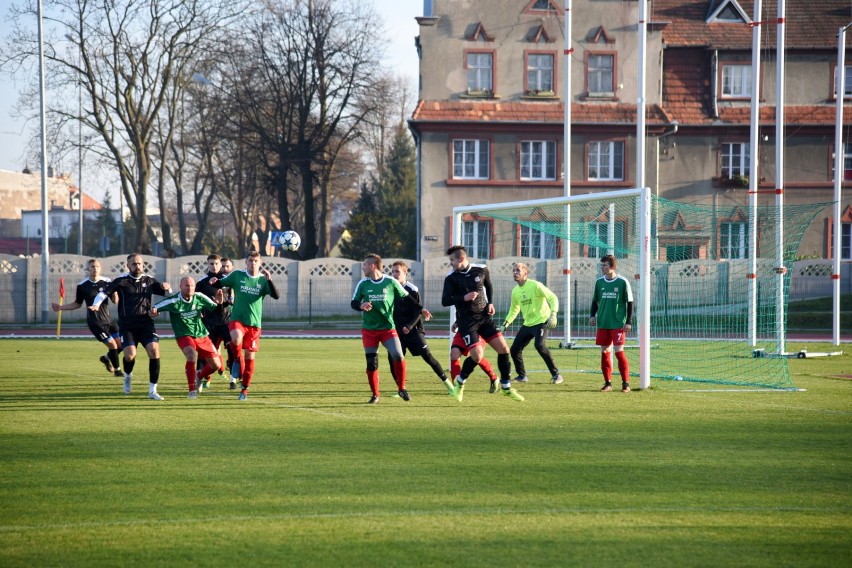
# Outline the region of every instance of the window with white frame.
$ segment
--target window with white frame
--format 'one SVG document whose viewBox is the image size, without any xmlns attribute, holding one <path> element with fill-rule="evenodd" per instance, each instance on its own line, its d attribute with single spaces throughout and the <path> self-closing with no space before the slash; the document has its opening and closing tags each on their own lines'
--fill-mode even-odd
<svg viewBox="0 0 852 568">
<path fill-rule="evenodd" d="M 624 143 L 612 141 L 595 141 L 588 144 L 588 180 L 593 181 L 615 181 L 624 179 Z"/>
<path fill-rule="evenodd" d="M 625 222 L 616 220 L 612 225 L 607 221 L 591 222 L 587 224 L 590 233 L 588 241 L 590 243 L 587 248 L 587 257 L 592 258 L 600 258 L 605 255 L 613 253 L 617 257 L 623 256 L 613 251 L 624 250 L 625 246 Z M 614 232 L 614 248 L 610 242 L 610 231 Z"/>
<path fill-rule="evenodd" d="M 748 225 L 744 222 L 724 222 L 720 224 L 720 235 L 719 239 L 720 251 L 720 258 L 725 259 L 744 259 L 748 258 Z"/>
<path fill-rule="evenodd" d="M 842 260 L 852 260 L 852 223 L 846 222 L 841 223 L 841 243 L 840 241 L 841 257 Z"/>
<path fill-rule="evenodd" d="M 724 65 L 722 68 L 722 96 L 729 97 L 750 97 L 752 94 L 752 68 L 750 64 L 744 65 L 735 65 Z"/>
<path fill-rule="evenodd" d="M 750 175 L 750 145 L 747 143 L 723 143 L 721 146 L 721 161 L 720 176 L 725 179 L 731 179 L 738 176 L 747 177 Z"/>
<path fill-rule="evenodd" d="M 845 65 L 844 90 L 844 98 L 852 98 L 852 65 Z M 835 98 L 837 97 L 839 79 L 838 81 L 837 67 L 835 65 L 834 78 L 834 84 L 832 92 Z"/>
<path fill-rule="evenodd" d="M 472 220 L 462 222 L 462 244 L 467 250 L 468 256 L 480 259 L 490 259 L 492 228 L 492 222 L 489 220 Z"/>
<path fill-rule="evenodd" d="M 614 92 L 614 55 L 606 54 L 589 54 L 587 61 L 587 87 L 589 95 L 612 95 Z"/>
<path fill-rule="evenodd" d="M 556 180 L 556 143 L 553 141 L 523 141 L 521 144 L 521 169 L 520 176 L 522 180 Z"/>
<path fill-rule="evenodd" d="M 493 57 L 492 53 L 471 52 L 468 53 L 466 62 L 468 79 L 467 84 L 468 92 L 473 93 L 481 93 L 492 92 L 493 62 Z"/>
<path fill-rule="evenodd" d="M 488 140 L 476 139 L 457 139 L 453 141 L 453 178 L 458 179 L 489 179 L 490 150 L 490 145 Z"/>
<path fill-rule="evenodd" d="M 532 93 L 547 92 L 553 92 L 554 88 L 554 56 L 551 54 L 529 54 L 527 57 L 527 90 Z"/>
<path fill-rule="evenodd" d="M 519 256 L 532 258 L 547 259 L 554 259 L 558 258 L 559 247 L 558 246 L 558 238 L 553 233 L 557 228 L 558 223 L 548 223 L 544 222 L 539 224 L 539 228 L 524 226 L 520 226 Z M 547 226 L 552 226 L 553 231 L 548 231 Z"/>
</svg>

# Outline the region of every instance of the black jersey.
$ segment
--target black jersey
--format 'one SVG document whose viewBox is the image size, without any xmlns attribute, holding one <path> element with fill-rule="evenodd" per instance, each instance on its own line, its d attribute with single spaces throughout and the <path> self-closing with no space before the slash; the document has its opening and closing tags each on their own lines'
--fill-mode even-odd
<svg viewBox="0 0 852 568">
<path fill-rule="evenodd" d="M 150 320 L 148 313 L 152 306 L 152 295 L 164 296 L 168 293 L 160 282 L 148 275 L 143 274 L 136 278 L 128 274 L 124 274 L 109 283 L 104 293 L 110 296 L 117 291 L 119 300 L 117 309 L 119 326 L 132 326 Z"/>
<path fill-rule="evenodd" d="M 230 304 L 228 300 L 228 294 L 226 294 L 225 301 L 215 308 L 205 309 L 202 312 L 203 322 L 209 330 L 218 325 L 227 325 L 230 320 Z M 196 291 L 214 299 L 218 290 L 223 288 L 218 280 L 222 278 L 224 274 L 220 273 L 208 273 L 196 282 Z M 210 283 L 210 279 L 214 277 L 218 279 L 214 285 Z"/>
<path fill-rule="evenodd" d="M 490 304 L 493 292 L 488 269 L 485 265 L 471 264 L 463 271 L 454 270 L 447 275 L 445 279 L 442 296 L 442 306 L 455 306 L 459 317 L 474 317 L 487 316 L 487 305 Z M 465 301 L 464 296 L 473 291 L 478 292 L 477 298 L 472 301 Z"/>
<path fill-rule="evenodd" d="M 421 299 L 418 288 L 412 282 L 407 282 L 402 287 L 408 292 L 409 296 L 417 305 L 399 298 L 395 300 L 393 317 L 395 326 L 401 337 L 403 328 L 406 327 L 418 333 L 424 332 L 421 316 Z"/>
<path fill-rule="evenodd" d="M 88 277 L 77 284 L 76 292 L 75 303 L 89 307 L 93 304 L 96 297 L 99 293 L 104 292 L 109 283 L 111 282 L 109 278 L 99 277 L 97 281 L 93 281 Z M 107 325 L 111 324 L 108 304 L 108 300 L 104 300 L 97 311 L 86 310 L 87 323 L 94 324 L 98 323 Z"/>
</svg>

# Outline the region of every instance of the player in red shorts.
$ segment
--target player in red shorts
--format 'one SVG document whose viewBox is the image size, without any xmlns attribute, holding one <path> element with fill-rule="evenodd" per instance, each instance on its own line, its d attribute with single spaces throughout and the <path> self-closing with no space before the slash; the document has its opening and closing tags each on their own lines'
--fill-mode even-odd
<svg viewBox="0 0 852 568">
<path fill-rule="evenodd" d="M 625 336 L 631 329 L 633 306 L 632 290 L 627 279 L 616 273 L 616 260 L 613 255 L 606 255 L 600 259 L 602 275 L 595 283 L 590 315 L 590 325 L 597 326 L 596 345 L 601 346 L 601 367 L 605 382 L 600 391 L 611 392 L 612 363 L 610 357 L 610 351 L 614 351 L 622 381 L 622 392 L 630 392 L 629 381 L 629 365 L 624 349 Z"/>
<path fill-rule="evenodd" d="M 469 355 L 470 348 L 466 345 L 458 330 L 458 325 L 454 322 L 452 328 L 454 333 L 451 345 L 450 360 L 450 369 L 451 377 L 454 381 L 461 372 L 461 357 Z M 490 383 L 489 393 L 493 393 L 497 392 L 497 377 L 489 360 L 483 355 L 477 365 L 488 375 Z M 485 339 L 480 338 L 480 343 L 484 346 Z"/>
</svg>

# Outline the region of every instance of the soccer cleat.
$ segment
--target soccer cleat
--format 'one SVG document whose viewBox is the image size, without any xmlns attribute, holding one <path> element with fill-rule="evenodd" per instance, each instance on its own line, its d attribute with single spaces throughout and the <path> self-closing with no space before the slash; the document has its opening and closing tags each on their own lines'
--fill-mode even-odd
<svg viewBox="0 0 852 568">
<path fill-rule="evenodd" d="M 490 382 L 489 393 L 491 394 L 496 393 L 498 388 L 497 385 L 497 381 L 495 380 L 491 380 Z"/>
<path fill-rule="evenodd" d="M 398 391 L 398 393 L 399 397 L 403 399 L 403 400 L 407 402 L 411 400 L 409 393 L 404 389 L 402 389 Z"/>
<path fill-rule="evenodd" d="M 376 404 L 379 402 L 380 398 L 379 396 L 375 395 L 374 395 L 369 399 L 368 404 Z"/>
<path fill-rule="evenodd" d="M 563 378 L 561 374 L 557 374 L 553 376 L 551 380 L 552 384 L 559 385 L 557 384 L 562 384 L 564 379 Z"/>
<path fill-rule="evenodd" d="M 155 391 L 151 391 L 153 392 L 149 392 L 148 397 L 150 399 L 160 401 L 164 400 L 164 398 Z"/>
<path fill-rule="evenodd" d="M 115 370 L 114 372 L 114 376 L 117 377 L 123 377 L 124 375 L 124 373 L 123 372 L 119 370 Z"/>
<path fill-rule="evenodd" d="M 238 397 L 238 400 L 246 400 L 247 398 L 247 391 L 246 389 L 242 389 Z"/>
<path fill-rule="evenodd" d="M 514 400 L 519 401 L 523 401 L 526 399 L 513 388 L 509 387 L 511 388 L 506 389 L 506 388 L 502 389 L 503 394 L 509 397 Z"/>
<path fill-rule="evenodd" d="M 126 395 L 131 393 L 131 388 L 132 374 L 124 374 L 124 384 L 123 391 Z"/>
<path fill-rule="evenodd" d="M 611 384 L 607 383 L 599 390 L 602 392 L 608 392 L 612 391 L 612 389 Z"/>
<path fill-rule="evenodd" d="M 442 383 L 448 391 L 448 395 L 453 396 L 453 392 L 454 388 L 453 385 L 453 381 L 448 379 L 449 380 L 446 380 L 442 381 Z"/>
<path fill-rule="evenodd" d="M 462 402 L 464 395 L 464 384 L 456 383 L 453 389 L 452 395 L 457 401 Z"/>
<path fill-rule="evenodd" d="M 190 399 L 194 399 L 198 398 L 198 392 L 197 390 L 193 390 L 188 393 L 188 398 Z"/>
<path fill-rule="evenodd" d="M 516 376 L 514 380 L 521 383 L 527 383 L 528 381 L 528 377 L 525 375 Z"/>
<path fill-rule="evenodd" d="M 229 384 L 229 389 L 231 390 L 235 390 L 237 386 L 237 384 L 236 380 L 231 380 Z"/>
<path fill-rule="evenodd" d="M 623 383 L 622 386 L 621 392 L 626 393 L 631 392 L 631 390 L 628 383 Z"/>
<path fill-rule="evenodd" d="M 99 360 L 106 368 L 107 372 L 113 372 L 114 370 L 107 356 L 104 355 L 99 358 Z"/>
<path fill-rule="evenodd" d="M 200 387 L 199 391 L 204 390 L 209 390 L 210 386 L 210 380 L 208 379 L 204 379 L 203 381 L 202 379 L 201 389 Z"/>
</svg>

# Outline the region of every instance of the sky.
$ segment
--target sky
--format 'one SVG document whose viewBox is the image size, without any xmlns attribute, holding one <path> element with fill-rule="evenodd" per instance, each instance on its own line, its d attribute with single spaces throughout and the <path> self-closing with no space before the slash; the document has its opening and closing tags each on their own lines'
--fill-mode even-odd
<svg viewBox="0 0 852 568">
<path fill-rule="evenodd" d="M 388 63 L 397 74 L 407 76 L 413 89 L 417 86 L 418 63 L 414 41 L 420 30 L 414 18 L 422 14 L 423 0 L 371 0 L 376 12 L 382 16 L 387 33 L 386 38 L 389 43 L 386 54 Z M 39 163 L 27 163 L 25 159 L 27 143 L 32 134 L 38 130 L 37 122 L 28 123 L 12 116 L 21 89 L 30 78 L 26 75 L 11 77 L 3 74 L 0 78 L 0 170 L 21 171 L 27 164 L 31 170 L 38 171 Z M 83 191 L 101 201 L 108 190 L 112 193 L 114 206 L 117 201 L 117 193 L 113 193 L 106 183 L 88 184 L 87 179 L 103 179 L 105 177 L 85 167 L 83 174 Z M 11 27 L 6 16 L 6 6 L 0 9 L 0 37 L 6 37 Z M 76 158 L 60 169 L 71 169 L 72 179 L 76 184 L 77 170 Z"/>
</svg>

